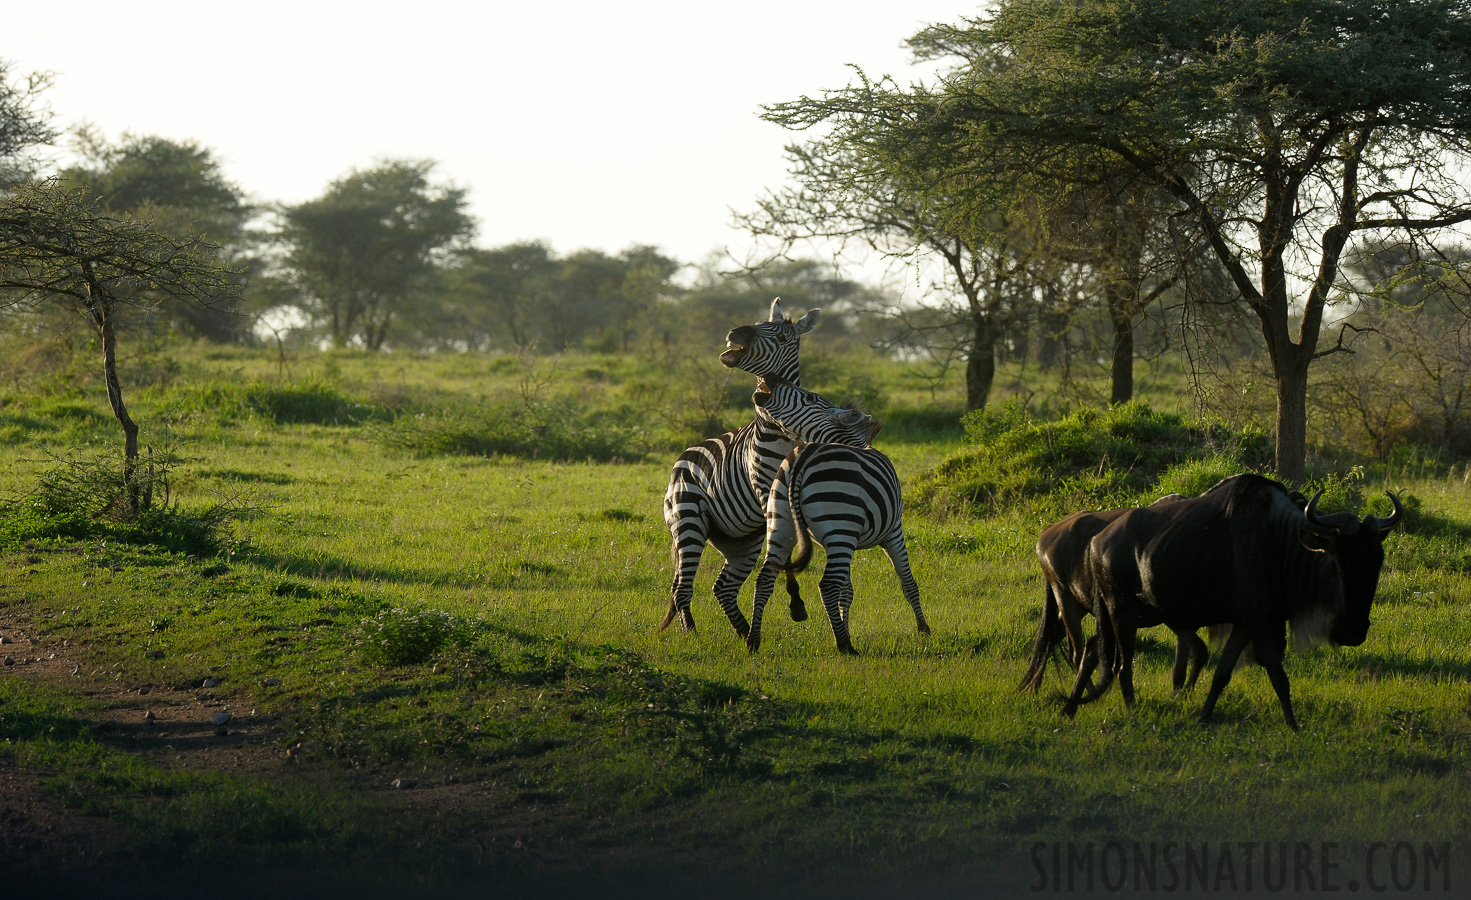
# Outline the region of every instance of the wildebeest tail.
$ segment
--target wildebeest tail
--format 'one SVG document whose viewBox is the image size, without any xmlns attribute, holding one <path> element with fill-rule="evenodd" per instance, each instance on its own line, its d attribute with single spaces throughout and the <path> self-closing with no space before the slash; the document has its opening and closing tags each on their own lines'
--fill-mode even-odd
<svg viewBox="0 0 1471 900">
<path fill-rule="evenodd" d="M 1044 605 L 1041 622 L 1032 649 L 1031 658 L 1018 689 L 1022 693 L 1033 693 L 1040 689 L 1048 662 L 1054 658 L 1058 647 L 1067 633 L 1061 615 L 1060 607 L 1052 585 L 1048 583 L 1044 588 Z"/>
</svg>

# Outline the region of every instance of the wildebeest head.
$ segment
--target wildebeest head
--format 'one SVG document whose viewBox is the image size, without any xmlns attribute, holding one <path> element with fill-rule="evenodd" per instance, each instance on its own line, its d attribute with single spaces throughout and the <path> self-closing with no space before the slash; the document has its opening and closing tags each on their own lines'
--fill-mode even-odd
<svg viewBox="0 0 1471 900">
<path fill-rule="evenodd" d="M 1307 504 L 1304 512 L 1308 525 L 1300 530 L 1299 537 L 1304 546 L 1311 550 L 1331 554 L 1342 578 L 1343 606 L 1333 619 L 1328 636 L 1332 643 L 1347 646 L 1359 646 L 1366 639 L 1370 623 L 1370 612 L 1384 558 L 1382 543 L 1388 532 L 1403 520 L 1404 511 L 1398 496 L 1387 491 L 1395 510 L 1387 519 L 1368 514 L 1361 520 L 1350 513 L 1323 514 L 1316 511 L 1316 505 L 1322 494 L 1321 489 Z"/>
<path fill-rule="evenodd" d="M 782 430 L 788 439 L 798 442 L 818 442 L 837 443 L 858 447 L 867 447 L 882 426 L 871 416 L 858 409 L 839 408 L 820 395 L 773 376 L 761 378 L 752 397 L 758 415 Z"/>
<path fill-rule="evenodd" d="M 759 376 L 773 375 L 795 383 L 799 381 L 799 367 L 798 356 L 800 336 L 814 329 L 819 317 L 819 309 L 812 309 L 798 319 L 789 320 L 780 306 L 780 298 L 776 298 L 771 305 L 769 321 L 741 326 L 728 333 L 727 349 L 720 357 L 722 364 L 727 367 L 740 369 Z"/>
</svg>

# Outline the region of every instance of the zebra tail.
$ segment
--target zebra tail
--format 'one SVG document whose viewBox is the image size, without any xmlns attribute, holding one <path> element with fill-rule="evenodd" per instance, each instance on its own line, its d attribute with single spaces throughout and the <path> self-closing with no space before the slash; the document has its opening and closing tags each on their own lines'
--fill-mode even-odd
<svg viewBox="0 0 1471 900">
<path fill-rule="evenodd" d="M 796 545 L 789 560 L 783 569 L 789 573 L 799 573 L 804 571 L 810 562 L 812 554 L 812 543 L 806 527 L 800 504 L 801 482 L 798 465 L 799 458 L 795 449 L 789 458 L 788 497 L 796 534 Z"/>
</svg>

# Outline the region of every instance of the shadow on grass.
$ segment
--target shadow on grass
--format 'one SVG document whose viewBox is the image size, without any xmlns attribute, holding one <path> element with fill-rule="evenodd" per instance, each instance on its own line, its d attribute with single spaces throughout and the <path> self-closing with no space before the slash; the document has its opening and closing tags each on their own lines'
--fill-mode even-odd
<svg viewBox="0 0 1471 900">
<path fill-rule="evenodd" d="M 305 555 L 272 552 L 255 548 L 245 558 L 252 563 L 280 575 L 328 580 L 379 581 L 393 584 L 502 590 L 507 589 L 566 589 L 573 574 L 564 568 L 525 560 L 497 567 L 462 567 L 452 570 L 366 565 L 333 555 Z"/>
<path fill-rule="evenodd" d="M 1376 652 L 1357 652 L 1346 654 L 1337 662 L 1341 666 L 1370 674 L 1377 677 L 1389 676 L 1430 677 L 1459 681 L 1471 680 L 1471 661 L 1465 660 L 1430 659 L 1403 654 Z"/>
<path fill-rule="evenodd" d="M 365 565 L 332 555 L 316 555 L 310 556 L 257 550 L 250 552 L 246 559 L 253 564 L 281 575 L 326 580 L 353 580 L 369 582 L 375 581 L 407 585 L 445 585 L 457 587 L 496 586 L 486 584 L 484 580 L 439 570 Z"/>
</svg>

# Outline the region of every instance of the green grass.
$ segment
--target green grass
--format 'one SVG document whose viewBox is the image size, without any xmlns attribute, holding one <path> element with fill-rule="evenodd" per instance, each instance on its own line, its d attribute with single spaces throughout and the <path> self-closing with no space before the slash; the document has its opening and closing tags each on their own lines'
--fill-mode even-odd
<svg viewBox="0 0 1471 900">
<path fill-rule="evenodd" d="M 80 691 L 33 695 L 0 678 L 0 755 L 42 772 L 61 801 L 120 823 L 129 837 L 121 852 L 229 864 L 277 858 L 321 865 L 390 858 L 525 874 L 509 837 L 535 846 L 545 871 L 722 872 L 759 881 L 842 872 L 866 885 L 985 876 L 1026 883 L 1033 841 L 1182 840 L 1457 841 L 1471 837 L 1471 734 L 1466 685 L 1471 669 L 1466 532 L 1471 503 L 1461 478 L 1429 477 L 1395 486 L 1416 495 L 1424 527 L 1391 536 L 1370 639 L 1361 649 L 1319 649 L 1287 662 L 1302 733 L 1289 732 L 1260 669 L 1239 671 L 1208 727 L 1194 721 L 1203 694 L 1170 696 L 1171 639 L 1148 631 L 1136 665 L 1139 705 L 1126 711 L 1116 691 L 1067 720 L 1059 716 L 1054 673 L 1041 698 L 1016 694 L 1042 597 L 1033 549 L 1041 518 L 1018 511 L 988 517 L 906 515 L 911 555 L 933 636 L 920 638 L 887 559 L 875 550 L 858 555 L 852 616 L 857 658 L 840 658 L 818 604 L 802 625 L 771 615 L 760 654 L 748 655 L 709 596 L 719 556 L 708 552 L 696 590 L 697 634 L 654 633 L 668 601 L 669 535 L 659 514 L 670 458 L 610 463 L 413 452 L 383 444 L 373 419 L 328 422 L 201 411 L 173 420 L 191 460 L 178 474 L 186 504 L 245 489 L 265 511 L 237 524 L 234 553 L 207 559 L 96 539 L 13 542 L 0 558 L 0 607 L 33 620 L 49 638 L 87 645 L 91 669 L 126 683 L 189 685 L 218 676 L 227 695 L 281 717 L 284 749 L 303 748 L 278 774 L 207 776 L 133 758 L 84 727 L 91 701 Z M 343 356 L 333 389 L 384 410 L 493 396 L 510 363 L 474 357 L 416 360 Z M 870 376 L 888 408 L 912 424 L 877 439 L 908 483 L 961 447 L 962 435 L 923 415 L 922 391 L 894 368 Z M 486 817 L 477 822 L 396 816 L 362 785 L 449 776 L 481 793 Z M 588 358 L 568 391 L 611 406 L 637 366 L 627 360 Z M 0 491 L 24 492 L 60 431 L 34 427 L 17 445 L 23 461 L 0 472 Z M 223 363 L 268 381 L 268 359 L 226 350 Z M 163 415 L 173 387 L 139 395 L 146 424 Z M 14 398 L 42 423 L 62 420 L 54 409 Z M 500 829 L 503 840 L 476 851 L 467 835 Z"/>
</svg>

